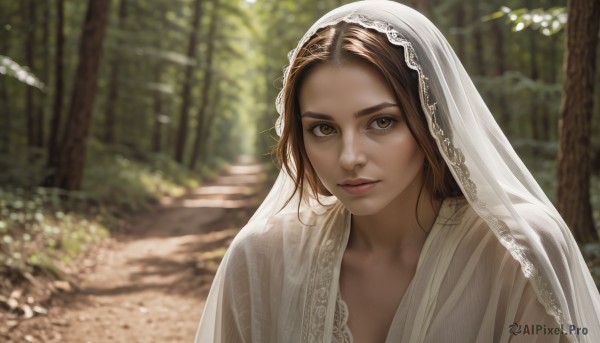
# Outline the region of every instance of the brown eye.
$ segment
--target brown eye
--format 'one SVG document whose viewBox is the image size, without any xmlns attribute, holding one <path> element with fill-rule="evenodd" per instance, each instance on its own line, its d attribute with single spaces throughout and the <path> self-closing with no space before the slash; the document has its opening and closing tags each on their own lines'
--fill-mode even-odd
<svg viewBox="0 0 600 343">
<path fill-rule="evenodd" d="M 330 125 L 323 124 L 322 124 L 315 126 L 312 131 L 315 136 L 323 137 L 331 134 L 335 131 L 334 130 Z"/>
<path fill-rule="evenodd" d="M 382 117 L 374 120 L 371 124 L 372 128 L 381 130 L 388 129 L 393 125 L 394 121 L 394 119 L 389 117 Z"/>
</svg>

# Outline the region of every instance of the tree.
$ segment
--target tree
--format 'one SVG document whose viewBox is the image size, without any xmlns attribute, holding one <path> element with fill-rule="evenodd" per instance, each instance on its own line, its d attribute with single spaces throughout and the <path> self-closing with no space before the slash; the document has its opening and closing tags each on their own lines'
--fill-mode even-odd
<svg viewBox="0 0 600 343">
<path fill-rule="evenodd" d="M 120 2 L 117 26 L 117 35 L 115 52 L 110 65 L 111 70 L 107 97 L 105 109 L 104 136 L 103 139 L 105 143 L 111 144 L 115 142 L 115 136 L 116 118 L 115 109 L 119 94 L 120 76 L 120 67 L 123 62 L 122 56 L 119 52 L 123 43 L 122 35 L 127 17 L 127 0 L 121 0 Z"/>
<path fill-rule="evenodd" d="M 97 87 L 97 80 L 103 48 L 103 44 L 107 23 L 110 0 L 89 0 L 80 41 L 79 61 L 75 77 L 74 86 L 68 116 L 67 124 L 59 150 L 57 168 L 54 183 L 58 187 L 68 190 L 77 190 L 81 188 L 86 155 L 87 143 L 91 121 L 92 109 Z"/>
<path fill-rule="evenodd" d="M 201 14 L 201 8 L 202 0 L 196 0 L 194 3 L 194 8 L 191 29 L 189 37 L 187 57 L 189 58 L 190 62 L 186 67 L 184 77 L 182 93 L 182 101 L 179 124 L 176 144 L 175 157 L 176 161 L 181 164 L 183 163 L 185 148 L 187 140 L 189 122 L 189 113 L 192 84 L 192 79 L 195 68 L 195 60 L 197 45 L 197 37 Z"/>
<path fill-rule="evenodd" d="M 498 20 L 493 20 L 491 24 L 492 34 L 494 38 L 494 50 L 493 52 L 495 68 L 495 77 L 502 77 L 506 71 L 506 64 L 505 41 L 503 29 Z M 511 119 L 504 92 L 504 89 L 498 89 L 495 93 L 497 97 L 496 103 L 500 113 L 500 121 L 503 127 L 509 127 Z M 496 1 L 495 4 L 500 5 Z"/>
<path fill-rule="evenodd" d="M 537 58 L 538 51 L 536 40 L 536 31 L 530 29 L 528 32 L 529 47 L 530 51 L 529 53 L 530 63 L 530 80 L 537 82 L 539 79 L 539 73 L 540 75 Z M 536 141 L 540 141 L 542 136 L 540 132 L 539 111 L 538 91 L 533 91 L 531 95 L 532 99 L 530 106 L 529 115 L 531 122 L 532 138 Z M 526 5 L 529 9 L 533 7 L 532 0 L 526 0 Z M 538 153 L 537 149 L 534 149 L 534 153 Z"/>
<path fill-rule="evenodd" d="M 432 17 L 431 16 L 430 0 L 413 0 L 412 3 L 413 7 L 417 10 L 424 15 L 428 17 Z"/>
<path fill-rule="evenodd" d="M 61 115 L 63 106 L 64 76 L 64 59 L 63 55 L 64 39 L 64 0 L 57 0 L 56 5 L 57 18 L 56 25 L 56 40 L 55 44 L 56 48 L 55 65 L 54 96 L 54 100 L 50 125 L 50 133 L 48 145 L 48 162 L 47 164 L 50 169 L 55 169 L 57 162 L 58 146 L 59 142 L 58 140 L 60 132 Z M 47 180 L 45 185 L 52 185 L 52 180 Z"/>
<path fill-rule="evenodd" d="M 11 137 L 10 133 L 13 127 L 11 115 L 13 111 L 10 96 L 8 90 L 8 82 L 6 77 L 0 77 L 0 124 L 4 130 L 0 130 L 0 153 L 9 153 L 11 149 Z M 5 54 L 9 54 L 10 48 L 9 42 L 10 43 L 9 35 L 5 30 L 0 30 L 0 50 Z M 1 62 L 2 57 L 0 57 Z"/>
<path fill-rule="evenodd" d="M 27 11 L 27 32 L 25 46 L 25 61 L 27 65 L 31 70 L 35 70 L 34 65 L 34 47 L 36 46 L 35 41 L 35 26 L 36 13 L 33 1 L 27 2 L 29 3 L 23 2 L 22 4 L 25 11 Z M 26 125 L 27 129 L 27 141 L 29 146 L 37 146 L 36 137 L 36 131 L 37 129 L 34 114 L 34 91 L 33 87 L 27 87 L 26 91 L 25 104 L 27 123 Z"/>
<path fill-rule="evenodd" d="M 464 6 L 462 2 L 457 2 L 455 6 L 455 17 L 456 25 L 457 29 L 464 30 L 465 22 L 465 13 Z M 466 62 L 465 43 L 464 34 L 460 31 L 456 36 L 456 52 L 459 57 L 461 61 Z"/>
<path fill-rule="evenodd" d="M 590 199 L 591 160 L 590 156 L 591 144 L 591 117 L 593 109 L 594 83 L 596 64 L 596 51 L 600 18 L 600 3 L 596 0 L 568 0 L 566 47 L 564 61 L 564 79 L 563 92 L 560 111 L 561 120 L 559 136 L 560 144 L 558 156 L 558 168 L 557 172 L 558 182 L 558 209 L 569 226 L 577 240 L 582 243 L 594 241 L 598 239 L 593 220 Z"/>
<path fill-rule="evenodd" d="M 219 16 L 218 15 L 219 0 L 212 0 L 212 12 L 210 20 L 209 29 L 207 36 L 207 43 L 206 62 L 204 68 L 204 73 L 200 107 L 197 116 L 197 128 L 190 163 L 190 169 L 194 171 L 198 159 L 202 143 L 206 139 L 203 139 L 203 134 L 206 111 L 208 107 L 209 98 L 212 82 L 214 49 L 214 45 L 216 38 L 216 30 Z"/>
<path fill-rule="evenodd" d="M 49 43 L 50 39 L 50 6 L 49 2 L 44 2 L 43 8 L 42 31 L 43 58 L 42 77 L 43 82 L 47 84 L 49 79 L 50 53 Z M 44 92 L 36 115 L 36 125 L 37 129 L 36 136 L 36 146 L 41 148 L 44 147 L 45 135 L 45 119 L 47 99 L 47 92 Z"/>
<path fill-rule="evenodd" d="M 162 144 L 162 131 L 163 123 L 161 119 L 163 115 L 162 113 L 163 109 L 162 102 L 162 94 L 158 89 L 154 91 L 153 100 L 153 125 L 152 148 L 152 152 L 160 152 Z M 161 84 L 162 76 L 162 69 L 160 65 L 155 66 L 155 78 L 157 84 Z"/>
</svg>

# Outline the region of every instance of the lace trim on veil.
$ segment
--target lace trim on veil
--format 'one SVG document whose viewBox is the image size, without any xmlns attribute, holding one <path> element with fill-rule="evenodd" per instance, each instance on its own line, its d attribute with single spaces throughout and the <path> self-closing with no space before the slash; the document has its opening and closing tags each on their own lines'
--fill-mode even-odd
<svg viewBox="0 0 600 343">
<path fill-rule="evenodd" d="M 338 289 L 335 308 L 333 330 L 333 334 L 332 343 L 352 343 L 354 342 L 352 334 L 348 326 L 348 321 L 349 313 L 347 305 L 341 297 L 341 293 Z"/>
<path fill-rule="evenodd" d="M 487 204 L 480 199 L 477 194 L 477 187 L 470 177 L 470 173 L 465 163 L 465 157 L 461 150 L 455 147 L 452 141 L 438 123 L 436 103 L 431 100 L 430 94 L 429 79 L 424 74 L 412 44 L 390 24 L 384 21 L 376 20 L 362 14 L 353 12 L 346 16 L 329 21 L 314 27 L 299 41 L 298 48 L 303 46 L 319 29 L 335 25 L 342 21 L 357 24 L 363 27 L 375 30 L 386 35 L 390 43 L 403 47 L 406 63 L 408 67 L 418 72 L 420 99 L 429 124 L 429 128 L 433 135 L 448 165 L 462 187 L 465 195 L 473 207 L 479 209 L 480 216 L 484 219 L 496 234 L 500 241 L 520 264 L 525 277 L 531 277 L 538 294 L 547 311 L 558 319 L 559 323 L 565 323 L 563 314 L 557 303 L 554 295 L 526 254 L 523 248 L 516 240 L 506 223 L 496 216 L 488 209 Z M 283 92 L 279 92 L 276 102 L 277 111 L 280 115 L 275 125 L 276 132 L 280 136 L 282 131 L 283 97 Z M 319 278 L 319 284 L 314 288 L 323 290 L 323 286 L 332 281 L 325 278 Z M 297 55 L 297 48 L 288 53 L 288 58 L 291 63 Z M 283 81 L 287 80 L 290 66 L 288 65 L 284 71 Z"/>
</svg>

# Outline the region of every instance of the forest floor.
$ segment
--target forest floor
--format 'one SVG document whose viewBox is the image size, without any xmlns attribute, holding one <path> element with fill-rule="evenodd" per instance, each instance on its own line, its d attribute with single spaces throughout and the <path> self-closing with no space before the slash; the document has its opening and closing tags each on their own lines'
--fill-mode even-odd
<svg viewBox="0 0 600 343">
<path fill-rule="evenodd" d="M 165 199 L 152 211 L 136 217 L 125 232 L 115 235 L 78 263 L 78 273 L 71 273 L 69 283 L 63 283 L 63 292 L 56 295 L 49 301 L 47 314 L 28 319 L 4 321 L 0 325 L 0 341 L 7 342 L 66 342 L 70 343 L 125 342 L 192 342 L 197 328 L 204 302 L 220 259 L 233 238 L 254 212 L 268 190 L 268 177 L 262 166 L 247 160 L 231 166 L 217 179 L 177 199 Z"/>
</svg>

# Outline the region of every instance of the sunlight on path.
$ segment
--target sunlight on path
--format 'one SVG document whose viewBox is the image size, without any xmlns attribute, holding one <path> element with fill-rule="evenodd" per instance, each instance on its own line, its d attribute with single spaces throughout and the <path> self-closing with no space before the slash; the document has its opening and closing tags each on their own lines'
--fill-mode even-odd
<svg viewBox="0 0 600 343">
<path fill-rule="evenodd" d="M 260 165 L 253 164 L 251 165 L 234 165 L 229 168 L 226 174 L 222 175 L 214 181 L 214 184 L 205 186 L 193 192 L 192 196 L 182 202 L 182 206 L 188 208 L 202 207 L 207 208 L 225 208 L 229 209 L 248 208 L 259 205 L 261 199 L 256 196 L 261 194 L 261 190 L 267 180 L 264 167 Z"/>
<path fill-rule="evenodd" d="M 109 247 L 100 251 L 93 272 L 82 276 L 78 286 L 80 290 L 68 298 L 63 306 L 56 306 L 51 309 L 47 320 L 52 332 L 45 335 L 46 339 L 33 341 L 63 342 L 188 342 L 193 340 L 205 298 L 221 258 L 230 242 L 257 207 L 265 193 L 267 178 L 264 167 L 254 164 L 232 166 L 217 179 L 186 196 L 141 217 L 126 236 L 113 240 Z"/>
</svg>

